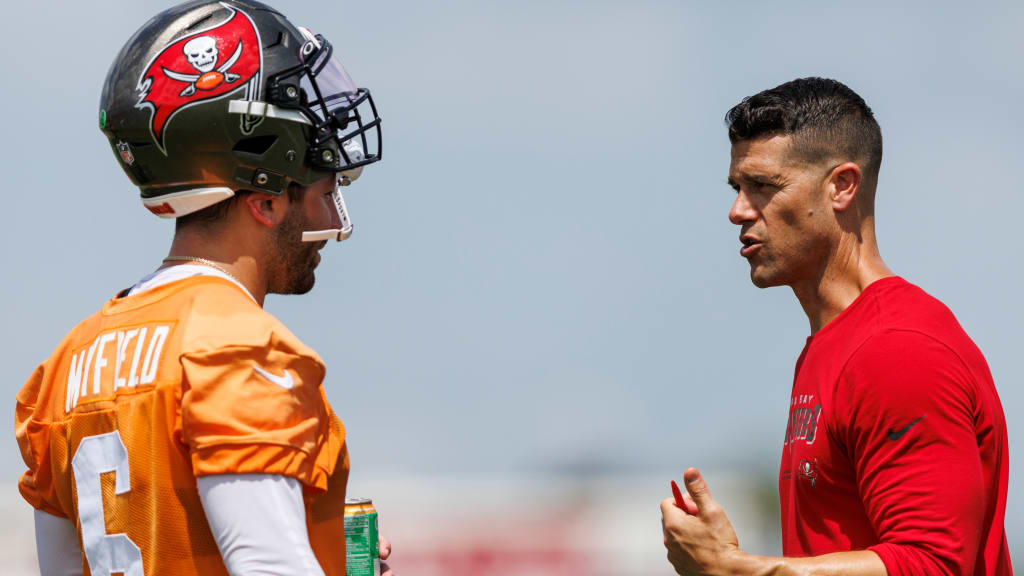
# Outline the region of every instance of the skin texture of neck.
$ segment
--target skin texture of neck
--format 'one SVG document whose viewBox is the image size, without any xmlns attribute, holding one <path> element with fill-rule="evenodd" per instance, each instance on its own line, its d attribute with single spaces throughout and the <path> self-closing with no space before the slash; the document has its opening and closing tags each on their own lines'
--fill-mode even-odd
<svg viewBox="0 0 1024 576">
<path fill-rule="evenodd" d="M 268 289 L 268 281 L 266 264 L 262 259 L 258 239 L 235 227 L 226 227 L 218 232 L 194 228 L 185 228 L 177 231 L 167 256 L 187 256 L 203 258 L 214 262 L 243 284 L 257 302 L 262 308 Z M 184 263 L 182 262 L 167 262 L 161 268 Z"/>
<path fill-rule="evenodd" d="M 827 255 L 820 267 L 817 276 L 791 285 L 809 321 L 812 334 L 817 332 L 834 319 L 846 308 L 873 282 L 893 274 L 882 259 L 876 242 L 873 217 L 869 216 L 860 219 L 853 209 L 847 218 L 840 218 Z"/>
</svg>

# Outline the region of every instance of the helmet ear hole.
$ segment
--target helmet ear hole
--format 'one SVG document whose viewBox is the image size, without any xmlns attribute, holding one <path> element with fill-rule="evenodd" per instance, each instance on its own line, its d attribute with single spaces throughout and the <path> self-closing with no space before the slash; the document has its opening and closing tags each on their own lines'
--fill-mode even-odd
<svg viewBox="0 0 1024 576">
<path fill-rule="evenodd" d="M 277 142 L 279 136 L 273 135 L 263 135 L 243 139 L 237 142 L 232 148 L 233 152 L 262 156 Z"/>
</svg>

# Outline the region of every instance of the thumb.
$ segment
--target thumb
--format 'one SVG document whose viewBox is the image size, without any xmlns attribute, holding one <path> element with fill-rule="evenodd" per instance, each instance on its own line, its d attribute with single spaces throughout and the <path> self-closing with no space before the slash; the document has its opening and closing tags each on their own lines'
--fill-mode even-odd
<svg viewBox="0 0 1024 576">
<path fill-rule="evenodd" d="M 700 512 L 704 512 L 714 502 L 705 482 L 698 469 L 694 468 L 688 468 L 684 474 L 684 478 L 687 491 L 692 498 Z"/>
</svg>

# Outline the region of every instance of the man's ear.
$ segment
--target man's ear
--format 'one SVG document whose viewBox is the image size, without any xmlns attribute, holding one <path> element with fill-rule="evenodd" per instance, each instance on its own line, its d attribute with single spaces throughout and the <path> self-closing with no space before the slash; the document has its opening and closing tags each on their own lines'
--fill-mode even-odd
<svg viewBox="0 0 1024 576">
<path fill-rule="evenodd" d="M 287 202 L 284 195 L 279 196 L 263 193 L 254 192 L 246 195 L 243 200 L 246 209 L 253 218 L 258 222 L 270 228 L 275 227 L 284 217 L 287 210 Z"/>
<path fill-rule="evenodd" d="M 834 210 L 841 212 L 847 210 L 852 203 L 856 201 L 862 179 L 862 173 L 860 168 L 855 162 L 845 162 L 835 167 L 830 173 L 826 184 L 828 188 L 829 200 Z"/>
</svg>

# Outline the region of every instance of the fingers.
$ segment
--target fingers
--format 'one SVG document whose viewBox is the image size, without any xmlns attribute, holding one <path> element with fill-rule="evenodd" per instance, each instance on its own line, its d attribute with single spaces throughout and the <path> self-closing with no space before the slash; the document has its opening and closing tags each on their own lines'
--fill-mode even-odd
<svg viewBox="0 0 1024 576">
<path fill-rule="evenodd" d="M 670 498 L 666 498 L 661 501 L 661 508 L 663 517 L 669 516 L 668 512 L 679 511 L 679 508 L 675 504 L 674 499 Z"/>
<path fill-rule="evenodd" d="M 671 487 L 675 505 L 680 509 L 690 515 L 696 515 L 698 511 L 697 507 L 692 498 L 689 494 L 683 495 L 680 491 L 674 479 L 671 483 Z"/>
<path fill-rule="evenodd" d="M 695 468 L 688 468 L 684 474 L 684 479 L 688 497 L 690 496 L 698 511 L 703 511 L 714 503 L 709 491 L 704 480 L 699 471 Z"/>
<path fill-rule="evenodd" d="M 668 530 L 685 522 L 688 515 L 688 512 L 678 507 L 675 502 L 674 498 L 668 498 L 661 501 L 662 523 L 663 529 Z"/>
<path fill-rule="evenodd" d="M 392 547 L 390 542 L 383 534 L 379 534 L 378 537 L 379 559 L 386 560 L 391 555 Z M 381 561 L 381 576 L 395 576 L 393 571 L 392 571 L 387 563 Z"/>
<path fill-rule="evenodd" d="M 661 502 L 662 515 L 663 543 L 667 551 L 667 558 L 678 574 L 690 574 L 686 567 L 692 564 L 692 560 L 682 541 L 686 540 L 688 535 L 692 530 L 692 525 L 699 521 L 689 516 L 677 506 L 675 498 L 667 498 Z"/>
<path fill-rule="evenodd" d="M 675 504 L 674 499 L 670 498 L 666 498 L 661 501 L 661 505 L 662 521 L 663 527 L 674 518 L 682 512 Z"/>
<path fill-rule="evenodd" d="M 690 495 L 689 492 L 683 496 L 684 510 L 690 515 L 697 515 L 699 512 L 698 506 Z"/>
</svg>

